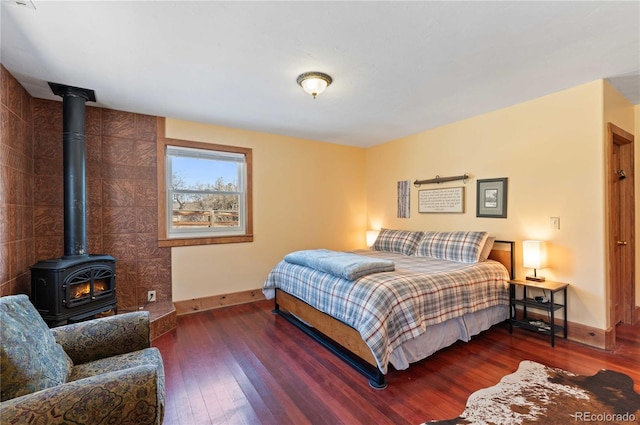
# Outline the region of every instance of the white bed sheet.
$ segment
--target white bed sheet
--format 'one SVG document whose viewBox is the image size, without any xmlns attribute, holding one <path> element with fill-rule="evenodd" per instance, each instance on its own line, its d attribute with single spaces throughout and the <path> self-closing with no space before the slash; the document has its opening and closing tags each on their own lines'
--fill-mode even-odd
<svg viewBox="0 0 640 425">
<path fill-rule="evenodd" d="M 442 349 L 451 345 L 459 340 L 467 342 L 475 335 L 508 318 L 508 308 L 504 306 L 495 306 L 473 313 L 467 314 L 459 318 L 455 318 L 436 325 L 429 326 L 423 334 L 404 343 L 392 351 L 389 361 L 396 370 L 406 370 L 409 365 L 425 358 Z"/>
</svg>

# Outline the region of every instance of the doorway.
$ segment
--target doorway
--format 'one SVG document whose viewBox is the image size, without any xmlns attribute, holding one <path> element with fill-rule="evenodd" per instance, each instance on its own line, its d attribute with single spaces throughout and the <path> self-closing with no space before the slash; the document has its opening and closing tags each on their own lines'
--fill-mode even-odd
<svg viewBox="0 0 640 425">
<path fill-rule="evenodd" d="M 615 343 L 615 326 L 620 323 L 634 324 L 635 302 L 635 210 L 634 147 L 634 137 L 635 136 L 608 122 L 607 161 L 607 211 L 609 228 L 607 250 L 609 276 L 607 287 L 610 323 L 614 333 L 612 342 Z"/>
</svg>

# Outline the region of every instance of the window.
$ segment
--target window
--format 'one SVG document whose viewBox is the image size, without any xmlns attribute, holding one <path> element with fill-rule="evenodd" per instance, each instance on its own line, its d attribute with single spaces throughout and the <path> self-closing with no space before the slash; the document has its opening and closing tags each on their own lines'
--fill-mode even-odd
<svg viewBox="0 0 640 425">
<path fill-rule="evenodd" d="M 160 246 L 177 246 L 252 241 L 251 174 L 251 149 L 192 142 L 170 139 L 161 139 L 164 162 L 157 162 L 161 168 L 160 181 L 162 188 L 161 217 L 159 225 L 165 230 L 160 232 Z"/>
</svg>

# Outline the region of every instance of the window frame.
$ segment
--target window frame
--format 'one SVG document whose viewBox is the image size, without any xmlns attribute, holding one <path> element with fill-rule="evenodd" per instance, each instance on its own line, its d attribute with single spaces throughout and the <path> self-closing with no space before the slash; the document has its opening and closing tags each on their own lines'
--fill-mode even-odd
<svg viewBox="0 0 640 425">
<path fill-rule="evenodd" d="M 201 245 L 234 243 L 253 242 L 253 219 L 252 196 L 252 149 L 248 148 L 176 139 L 171 139 L 163 137 L 158 137 L 157 164 L 158 208 L 158 247 L 167 247 Z M 245 183 L 245 232 L 237 235 L 189 235 L 185 232 L 184 237 L 170 237 L 168 229 L 169 225 L 167 179 L 166 171 L 167 150 L 168 146 L 241 154 L 245 157 L 246 178 Z"/>
</svg>

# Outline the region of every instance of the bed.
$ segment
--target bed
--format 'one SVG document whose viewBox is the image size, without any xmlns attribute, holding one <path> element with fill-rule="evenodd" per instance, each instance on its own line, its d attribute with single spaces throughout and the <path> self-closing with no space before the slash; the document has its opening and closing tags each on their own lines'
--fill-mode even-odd
<svg viewBox="0 0 640 425">
<path fill-rule="evenodd" d="M 371 249 L 351 251 L 344 262 L 358 273 L 342 274 L 330 263 L 328 268 L 315 261 L 310 264 L 298 260 L 299 254 L 316 255 L 321 251 L 324 257 L 334 254 L 325 250 L 309 250 L 288 254 L 269 274 L 263 286 L 265 297 L 276 300 L 274 311 L 329 349 L 369 378 L 370 386 L 384 389 L 389 365 L 400 370 L 459 340 L 465 341 L 508 317 L 508 282 L 514 270 L 513 241 L 497 241 L 485 232 L 423 232 L 383 229 Z M 376 265 L 370 273 L 353 267 L 356 258 L 366 265 Z"/>
</svg>

